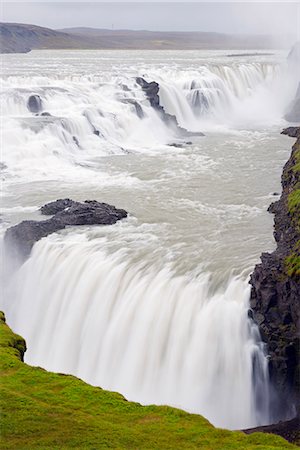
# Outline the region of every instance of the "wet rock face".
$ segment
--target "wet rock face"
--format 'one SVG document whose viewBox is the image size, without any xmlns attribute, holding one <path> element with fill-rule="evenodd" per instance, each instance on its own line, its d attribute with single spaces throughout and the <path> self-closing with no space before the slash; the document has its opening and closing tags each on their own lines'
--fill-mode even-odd
<svg viewBox="0 0 300 450">
<path fill-rule="evenodd" d="M 16 253 L 20 260 L 24 260 L 28 257 L 34 243 L 52 233 L 65 228 L 66 226 L 85 225 L 111 225 L 124 218 L 127 217 L 127 211 L 118 209 L 111 205 L 94 201 L 76 202 L 70 199 L 62 199 L 44 205 L 41 209 L 42 215 L 54 215 L 50 219 L 39 221 L 24 221 L 8 229 L 5 234 L 4 240 L 6 245 Z"/>
<path fill-rule="evenodd" d="M 250 303 L 252 310 L 253 317 L 259 327 L 263 341 L 267 343 L 268 348 L 270 375 L 272 383 L 280 397 L 282 411 L 287 410 L 292 403 L 299 411 L 300 401 L 300 277 L 296 275 L 289 275 L 287 271 L 286 260 L 290 255 L 299 252 L 297 244 L 300 239 L 299 223 L 298 218 L 290 212 L 288 205 L 289 194 L 299 187 L 300 179 L 299 172 L 294 170 L 296 162 L 296 152 L 300 145 L 300 137 L 298 137 L 290 158 L 283 169 L 282 178 L 282 186 L 283 190 L 280 199 L 270 205 L 269 211 L 274 214 L 274 237 L 277 244 L 276 250 L 272 253 L 263 253 L 261 257 L 261 264 L 256 265 L 250 281 L 252 286 Z M 300 136 L 300 128 L 291 127 L 283 132 L 293 137 Z"/>
<path fill-rule="evenodd" d="M 42 110 L 42 101 L 39 95 L 31 95 L 28 100 L 27 105 L 28 110 L 33 113 L 40 113 Z"/>
</svg>

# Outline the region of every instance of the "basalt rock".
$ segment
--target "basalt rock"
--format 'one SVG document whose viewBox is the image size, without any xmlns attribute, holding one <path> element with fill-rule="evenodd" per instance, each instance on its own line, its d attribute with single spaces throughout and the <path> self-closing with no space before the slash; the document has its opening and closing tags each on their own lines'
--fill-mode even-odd
<svg viewBox="0 0 300 450">
<path fill-rule="evenodd" d="M 179 125 L 177 119 L 174 115 L 168 114 L 160 104 L 159 91 L 159 85 L 156 81 L 148 82 L 142 77 L 136 77 L 136 83 L 141 87 L 145 94 L 150 104 L 158 113 L 161 117 L 163 121 L 167 123 L 167 125 L 174 129 L 181 137 L 194 136 L 204 136 L 204 134 L 200 132 L 191 132 L 180 126 Z"/>
<path fill-rule="evenodd" d="M 289 127 L 285 129 L 281 132 L 281 134 L 290 136 L 291 137 L 296 138 L 300 137 L 300 127 Z"/>
<path fill-rule="evenodd" d="M 31 95 L 28 100 L 27 105 L 28 110 L 33 113 L 40 113 L 42 110 L 42 101 L 39 95 Z"/>
<path fill-rule="evenodd" d="M 127 211 L 118 209 L 111 205 L 94 201 L 77 202 L 70 199 L 62 199 L 44 205 L 41 209 L 42 215 L 54 215 L 47 220 L 37 221 L 24 221 L 8 229 L 5 234 L 4 241 L 20 260 L 24 261 L 29 255 L 34 243 L 50 234 L 65 228 L 66 226 L 85 225 L 111 225 L 124 218 L 127 217 Z"/>
<path fill-rule="evenodd" d="M 299 203 L 292 210 L 290 204 L 290 196 L 300 189 L 300 172 L 298 168 L 300 153 L 300 127 L 286 129 L 283 133 L 294 137 L 298 136 L 290 157 L 283 170 L 282 177 L 282 193 L 280 199 L 270 205 L 269 211 L 274 214 L 274 237 L 277 244 L 276 250 L 272 253 L 263 253 L 261 257 L 261 264 L 256 265 L 250 281 L 252 286 L 250 303 L 253 317 L 259 327 L 263 341 L 267 344 L 269 356 L 269 365 L 271 381 L 280 398 L 281 412 L 285 410 L 287 414 L 292 414 L 291 404 L 299 411 L 300 401 L 299 397 L 300 381 L 300 276 L 298 266 L 300 259 L 300 218 Z"/>
</svg>

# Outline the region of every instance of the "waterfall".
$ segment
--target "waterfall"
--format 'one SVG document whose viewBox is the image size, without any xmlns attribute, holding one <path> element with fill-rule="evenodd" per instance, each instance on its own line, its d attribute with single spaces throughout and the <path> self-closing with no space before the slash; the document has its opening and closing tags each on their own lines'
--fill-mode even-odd
<svg viewBox="0 0 300 450">
<path fill-rule="evenodd" d="M 265 129 L 282 123 L 284 111 L 294 94 L 294 81 L 286 76 L 286 67 L 275 62 L 247 61 L 231 62 L 227 57 L 213 54 L 211 64 L 192 53 L 177 53 L 177 63 L 163 52 L 157 62 L 151 52 L 137 60 L 122 60 L 118 66 L 119 53 L 110 60 L 107 52 L 40 52 L 20 56 L 8 55 L 9 64 L 1 76 L 1 138 L 4 143 L 1 166 L 5 204 L 0 231 L 23 219 L 40 219 L 38 208 L 46 201 L 68 196 L 76 200 L 95 199 L 110 202 L 130 211 L 128 221 L 119 225 L 122 232 L 94 239 L 86 228 L 79 237 L 72 239 L 74 230 L 70 229 L 42 240 L 34 245 L 31 256 L 16 273 L 5 279 L 5 296 L 1 304 L 14 331 L 24 336 L 27 342 L 26 362 L 55 371 L 74 374 L 92 384 L 123 393 L 126 398 L 146 404 L 166 404 L 204 415 L 216 426 L 237 429 L 271 423 L 267 357 L 257 329 L 248 316 L 249 294 L 248 276 L 271 231 L 271 222 L 262 215 L 270 201 L 269 194 L 277 190 L 274 181 L 277 169 L 285 158 L 277 141 Z M 159 83 L 159 101 L 166 113 L 174 115 L 179 125 L 188 131 L 176 130 L 159 110 L 152 107 L 145 93 L 136 82 L 136 76 Z M 36 114 L 28 109 L 29 96 L 38 96 L 43 109 Z M 193 132 L 204 131 L 205 137 L 195 136 Z M 177 261 L 178 267 L 169 268 L 170 261 Z M 59 61 L 53 64 L 52 55 Z"/>
<path fill-rule="evenodd" d="M 272 120 L 276 122 L 282 115 L 288 98 L 291 98 L 295 83 L 294 76 L 288 76 L 286 67 L 282 66 L 269 64 L 248 63 L 233 65 L 214 65 L 200 67 L 197 72 L 178 74 L 172 84 L 163 77 L 160 83 L 160 96 L 162 104 L 167 112 L 176 116 L 180 125 L 196 131 L 200 122 L 205 129 L 208 124 L 226 124 L 235 125 L 261 123 Z M 290 86 L 285 86 L 283 80 L 290 77 Z"/>
<path fill-rule="evenodd" d="M 130 264 L 122 251 L 111 254 L 104 253 L 104 241 L 68 241 L 52 236 L 34 245 L 33 254 L 12 280 L 13 290 L 5 306 L 8 320 L 16 331 L 26 337 L 27 345 L 26 362 L 33 365 L 41 365 L 48 370 L 74 374 L 88 382 L 106 389 L 121 392 L 126 398 L 146 404 L 168 404 L 183 408 L 190 412 L 202 414 L 217 426 L 234 429 L 249 427 L 269 421 L 267 364 L 256 327 L 247 317 L 248 309 L 249 286 L 244 278 L 234 277 L 218 289 L 214 289 L 210 274 L 205 272 L 195 278 L 176 276 L 166 269 L 157 270 L 152 266 L 147 266 L 145 262 Z M 259 410 L 255 402 L 255 390 L 257 385 L 263 390 L 264 400 Z M 253 363 L 255 358 L 255 371 L 253 375 Z"/>
</svg>

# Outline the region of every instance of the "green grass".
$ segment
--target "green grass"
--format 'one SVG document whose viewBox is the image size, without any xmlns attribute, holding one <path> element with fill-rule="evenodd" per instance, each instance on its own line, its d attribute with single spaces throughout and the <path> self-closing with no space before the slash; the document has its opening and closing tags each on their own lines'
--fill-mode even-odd
<svg viewBox="0 0 300 450">
<path fill-rule="evenodd" d="M 295 164 L 292 171 L 300 173 L 300 141 L 298 138 L 295 144 L 296 151 L 295 152 Z"/>
<path fill-rule="evenodd" d="M 299 222 L 300 199 L 300 182 L 299 184 L 299 189 L 298 187 L 289 194 L 288 199 L 288 207 L 289 211 L 292 215 L 296 215 Z"/>
<path fill-rule="evenodd" d="M 292 168 L 293 173 L 296 178 L 296 183 L 293 190 L 289 193 L 288 198 L 288 210 L 290 214 L 293 225 L 300 234 L 300 140 L 297 140 L 295 147 L 295 152 L 294 156 L 295 160 L 295 163 Z M 290 277 L 300 277 L 300 239 L 294 246 L 290 254 L 285 259 L 284 263 L 285 269 L 285 273 Z"/>
<path fill-rule="evenodd" d="M 285 258 L 285 270 L 288 276 L 293 277 L 300 277 L 300 240 L 299 240 L 294 247 L 293 251 L 289 256 Z"/>
<path fill-rule="evenodd" d="M 108 392 L 99 388 L 93 387 L 74 377 L 48 372 L 42 369 L 29 366 L 20 360 L 25 348 L 25 340 L 13 333 L 5 323 L 4 316 L 1 312 L 0 319 L 1 417 L 1 450 L 9 449 L 20 450 L 91 449 L 100 450 L 109 448 L 116 449 L 201 449 L 205 450 L 258 449 L 264 450 L 297 448 L 276 435 L 257 433 L 248 436 L 240 432 L 232 432 L 215 428 L 203 417 L 186 413 L 177 409 L 165 406 L 142 406 L 136 403 L 126 401 L 120 394 Z"/>
</svg>

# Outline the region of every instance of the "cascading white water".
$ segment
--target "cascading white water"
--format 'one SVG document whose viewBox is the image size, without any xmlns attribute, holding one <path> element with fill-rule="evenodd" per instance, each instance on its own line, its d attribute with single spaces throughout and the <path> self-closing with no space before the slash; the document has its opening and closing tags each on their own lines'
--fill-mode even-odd
<svg viewBox="0 0 300 450">
<path fill-rule="evenodd" d="M 26 361 L 52 370 L 76 374 L 91 383 L 123 393 L 127 398 L 145 403 L 165 403 L 203 414 L 216 425 L 231 428 L 244 428 L 270 422 L 267 362 L 257 329 L 248 318 L 249 285 L 246 281 L 264 246 L 271 246 L 272 222 L 265 212 L 274 191 L 278 190 L 281 168 L 286 158 L 278 136 L 263 128 L 282 123 L 283 113 L 294 93 L 294 83 L 281 84 L 286 70 L 275 61 L 242 61 L 229 63 L 227 56 L 217 52 L 208 55 L 197 52 L 160 53 L 116 52 L 112 55 L 105 52 L 40 52 L 21 56 L 9 55 L 2 78 L 1 121 L 3 148 L 3 220 L 1 230 L 25 218 L 42 219 L 37 210 L 42 203 L 61 197 L 107 201 L 130 211 L 129 220 L 103 230 L 100 239 L 84 228 L 79 236 L 73 229 L 48 237 L 35 245 L 31 257 L 12 277 L 1 305 L 11 326 L 27 340 Z M 179 125 L 191 131 L 206 131 L 206 137 L 180 137 L 150 105 L 144 93 L 134 80 L 137 75 L 160 84 L 160 102 L 168 113 L 175 115 Z M 40 95 L 45 116 L 29 113 L 26 105 L 30 95 Z"/>
<path fill-rule="evenodd" d="M 2 138 L 5 143 L 3 156 L 5 164 L 12 167 L 16 177 L 25 176 L 27 167 L 27 177 L 39 179 L 46 176 L 52 180 L 60 171 L 63 177 L 77 178 L 80 165 L 82 173 L 87 160 L 101 156 L 147 150 L 160 149 L 179 140 L 176 134 L 150 106 L 141 89 L 135 82 L 135 76 L 141 74 L 130 70 L 122 77 L 118 74 L 109 79 L 106 73 L 102 76 L 96 75 L 55 75 L 51 77 L 34 74 L 30 77 L 6 75 L 2 77 L 1 109 L 2 118 L 1 122 Z M 145 77 L 149 81 L 158 81 L 160 85 L 159 97 L 167 113 L 175 115 L 180 125 L 191 131 L 203 131 L 208 127 L 221 125 L 238 126 L 242 123 L 272 121 L 280 121 L 285 108 L 292 96 L 294 87 L 292 82 L 282 85 L 282 77 L 286 75 L 284 69 L 278 65 L 271 63 L 223 64 L 200 65 L 197 69 L 164 71 L 160 69 L 149 70 Z M 52 116 L 41 116 L 30 113 L 27 108 L 28 97 L 33 94 L 39 95 L 42 101 L 43 110 Z M 143 117 L 138 116 L 134 102 L 142 108 Z M 47 172 L 43 169 L 47 164 Z"/>
<path fill-rule="evenodd" d="M 195 413 L 201 413 L 217 426 L 228 428 L 241 428 L 267 422 L 269 418 L 267 362 L 263 354 L 256 326 L 247 319 L 249 287 L 243 278 L 232 277 L 225 286 L 215 290 L 209 272 L 193 279 L 186 276 L 174 276 L 166 269 L 158 270 L 143 263 L 130 265 L 122 251 L 109 256 L 100 249 L 106 246 L 104 241 L 65 241 L 61 238 L 53 237 L 36 244 L 31 257 L 20 270 L 12 284 L 18 288 L 6 306 L 8 317 L 18 332 L 26 337 L 28 348 L 25 361 L 33 365 L 41 365 L 48 370 L 74 374 L 94 385 L 122 393 L 129 399 L 147 404 L 152 403 L 174 405 Z M 258 410 L 255 401 L 255 386 L 259 384 L 264 396 L 264 409 Z M 256 357 L 256 372 L 253 378 L 253 361 Z"/>
<path fill-rule="evenodd" d="M 285 68 L 280 65 L 250 63 L 246 64 L 205 66 L 196 71 L 190 72 L 187 78 L 186 73 L 178 74 L 172 84 L 165 81 L 165 75 L 161 81 L 160 96 L 162 104 L 167 112 L 176 116 L 180 125 L 196 131 L 200 121 L 204 127 L 209 123 L 233 124 L 238 125 L 248 123 L 263 123 L 267 120 L 274 121 L 281 117 L 287 102 L 287 98 L 291 98 L 295 89 L 296 78 L 292 75 L 289 76 Z M 284 86 L 282 79 L 290 79 L 289 86 Z"/>
</svg>

